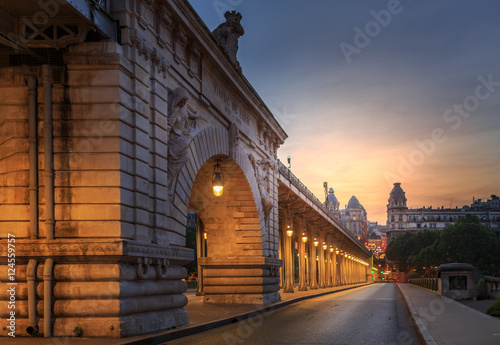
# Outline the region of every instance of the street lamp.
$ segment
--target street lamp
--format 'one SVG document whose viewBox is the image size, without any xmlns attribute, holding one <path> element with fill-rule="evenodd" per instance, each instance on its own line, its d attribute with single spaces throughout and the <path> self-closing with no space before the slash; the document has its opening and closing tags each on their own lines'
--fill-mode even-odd
<svg viewBox="0 0 500 345">
<path fill-rule="evenodd" d="M 290 226 L 289 224 L 287 227 L 287 234 L 290 238 L 293 234 L 293 230 Z"/>
<path fill-rule="evenodd" d="M 315 247 L 317 247 L 319 243 L 317 239 L 318 238 L 315 238 L 313 243 Z"/>
<path fill-rule="evenodd" d="M 216 160 L 216 164 L 214 167 L 213 175 L 212 180 L 213 192 L 216 197 L 220 197 L 223 193 L 223 189 L 224 185 L 223 173 L 220 164 L 220 160 Z"/>
<path fill-rule="evenodd" d="M 327 248 L 327 246 L 325 242 L 323 244 L 323 249 L 326 250 Z"/>
<path fill-rule="evenodd" d="M 304 243 L 307 242 L 307 238 L 308 240 L 306 233 L 303 233 L 302 236 L 302 240 Z"/>
</svg>

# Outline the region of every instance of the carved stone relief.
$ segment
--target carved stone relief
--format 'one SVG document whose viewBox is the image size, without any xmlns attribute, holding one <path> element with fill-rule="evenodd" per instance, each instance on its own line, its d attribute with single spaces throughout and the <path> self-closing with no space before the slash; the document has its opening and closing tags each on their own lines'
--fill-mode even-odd
<svg viewBox="0 0 500 345">
<path fill-rule="evenodd" d="M 269 159 L 256 160 L 252 154 L 249 154 L 249 159 L 254 169 L 255 175 L 257 180 L 258 186 L 261 196 L 262 204 L 265 217 L 268 219 L 271 211 L 273 207 L 272 198 L 270 194 L 269 188 L 269 184 L 270 174 L 274 171 L 273 164 Z"/>
<path fill-rule="evenodd" d="M 188 150 L 192 135 L 192 133 L 196 128 L 196 119 L 200 116 L 196 113 L 189 113 L 187 106 L 187 102 L 189 98 L 188 92 L 184 88 L 180 87 L 175 89 L 170 97 L 169 102 L 168 118 L 169 124 L 168 157 L 169 196 L 173 195 L 174 182 L 177 178 L 180 171 L 189 158 L 189 154 Z"/>
</svg>

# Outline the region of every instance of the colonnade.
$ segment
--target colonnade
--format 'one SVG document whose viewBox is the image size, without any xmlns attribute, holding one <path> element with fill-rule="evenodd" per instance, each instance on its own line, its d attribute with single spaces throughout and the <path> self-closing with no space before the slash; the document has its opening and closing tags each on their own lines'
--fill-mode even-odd
<svg viewBox="0 0 500 345">
<path fill-rule="evenodd" d="M 312 225 L 306 223 L 305 217 L 292 217 L 289 211 L 285 210 L 283 214 L 284 218 L 281 222 L 280 237 L 280 258 L 283 262 L 281 269 L 281 287 L 285 293 L 292 293 L 298 286 L 299 291 L 327 288 L 344 285 L 363 283 L 367 281 L 367 273 L 370 268 L 368 263 L 347 250 L 332 232 L 335 229 L 319 229 Z M 298 281 L 296 280 L 298 272 Z"/>
</svg>

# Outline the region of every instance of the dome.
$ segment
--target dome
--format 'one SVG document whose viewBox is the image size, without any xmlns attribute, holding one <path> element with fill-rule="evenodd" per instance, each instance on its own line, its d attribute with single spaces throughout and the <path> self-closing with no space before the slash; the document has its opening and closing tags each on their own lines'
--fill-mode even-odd
<svg viewBox="0 0 500 345">
<path fill-rule="evenodd" d="M 392 200 L 397 201 L 402 200 L 406 201 L 405 194 L 405 193 L 401 187 L 401 183 L 394 183 L 394 186 L 391 192 L 390 191 L 390 196 L 389 200 Z"/>
<path fill-rule="evenodd" d="M 354 196 L 352 196 L 348 203 L 347 208 L 361 208 L 361 205 L 357 198 Z"/>
<path fill-rule="evenodd" d="M 328 203 L 338 204 L 338 200 L 335 195 L 334 192 L 333 188 L 330 188 L 328 194 Z"/>
</svg>

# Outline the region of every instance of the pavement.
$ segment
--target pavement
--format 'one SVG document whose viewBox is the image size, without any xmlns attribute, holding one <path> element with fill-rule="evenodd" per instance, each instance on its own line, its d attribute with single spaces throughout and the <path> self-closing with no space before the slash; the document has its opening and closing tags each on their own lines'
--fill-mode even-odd
<svg viewBox="0 0 500 345">
<path fill-rule="evenodd" d="M 433 345 L 500 345 L 500 319 L 495 318 L 474 309 L 468 306 L 423 288 L 407 284 L 397 284 L 406 302 L 408 308 L 424 344 Z"/>
<path fill-rule="evenodd" d="M 174 329 L 157 333 L 121 339 L 105 338 L 85 338 L 65 337 L 43 338 L 39 337 L 35 338 L 19 337 L 14 338 L 6 337 L 0 338 L 0 344 L 5 345 L 125 345 L 151 345 L 160 344 L 168 341 L 195 334 L 243 320 L 301 301 L 363 286 L 369 284 L 359 284 L 304 291 L 299 291 L 296 288 L 294 293 L 284 293 L 281 291 L 281 301 L 267 305 L 243 305 L 221 304 L 209 304 L 203 303 L 203 297 L 196 296 L 194 292 L 185 293 L 188 298 L 188 304 L 185 308 L 188 312 L 190 324 Z"/>
</svg>

